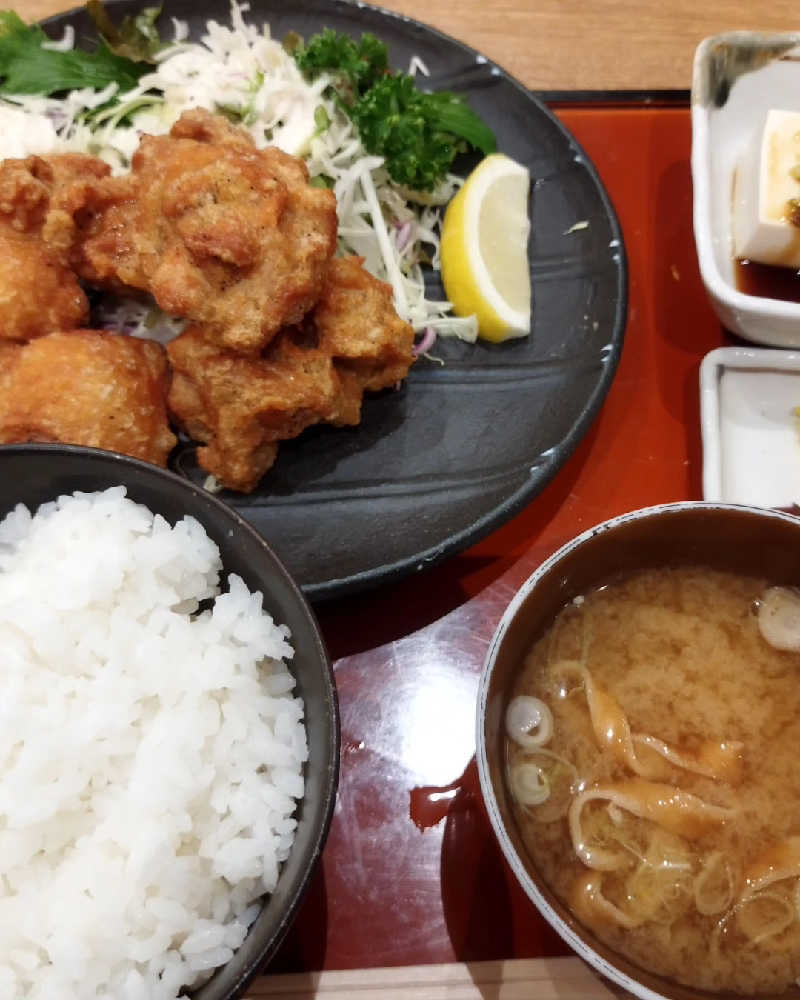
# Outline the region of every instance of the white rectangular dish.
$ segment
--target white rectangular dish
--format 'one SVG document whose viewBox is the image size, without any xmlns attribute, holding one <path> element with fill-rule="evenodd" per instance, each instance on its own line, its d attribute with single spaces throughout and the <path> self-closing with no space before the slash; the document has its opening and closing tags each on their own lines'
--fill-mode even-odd
<svg viewBox="0 0 800 1000">
<path fill-rule="evenodd" d="M 730 32 L 706 38 L 697 49 L 694 62 L 691 101 L 692 135 L 692 172 L 694 192 L 694 230 L 701 275 L 715 311 L 726 328 L 751 341 L 772 346 L 800 348 L 800 304 L 744 294 L 735 285 L 733 239 L 733 209 L 735 177 L 747 149 L 757 138 L 770 109 L 800 111 L 800 33 L 761 34 L 754 32 Z"/>
<path fill-rule="evenodd" d="M 766 507 L 791 508 L 800 503 L 800 419 L 795 411 L 800 405 L 800 352 L 750 348 L 719 348 L 706 355 L 700 366 L 701 422 L 703 449 L 703 496 L 705 500 L 738 503 Z"/>
</svg>

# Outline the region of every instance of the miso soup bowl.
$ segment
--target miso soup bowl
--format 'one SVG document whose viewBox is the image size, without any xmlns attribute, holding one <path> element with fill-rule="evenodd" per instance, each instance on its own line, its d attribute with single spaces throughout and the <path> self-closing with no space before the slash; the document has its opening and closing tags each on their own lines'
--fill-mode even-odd
<svg viewBox="0 0 800 1000">
<path fill-rule="evenodd" d="M 549 626 L 559 611 L 572 599 L 631 572 L 662 567 L 696 566 L 767 578 L 772 584 L 800 586 L 800 518 L 773 510 L 705 502 L 686 502 L 641 509 L 604 522 L 568 542 L 530 576 L 506 609 L 491 642 L 479 685 L 477 713 L 477 759 L 482 793 L 496 837 L 517 880 L 538 910 L 573 950 L 605 977 L 644 1000 L 696 1000 L 700 997 L 722 996 L 686 987 L 642 969 L 602 943 L 570 913 L 543 882 L 527 852 L 513 815 L 505 774 L 504 718 L 513 684 L 527 651 Z M 795 987 L 779 995 L 785 1000 L 800 997 L 800 989 Z"/>
</svg>

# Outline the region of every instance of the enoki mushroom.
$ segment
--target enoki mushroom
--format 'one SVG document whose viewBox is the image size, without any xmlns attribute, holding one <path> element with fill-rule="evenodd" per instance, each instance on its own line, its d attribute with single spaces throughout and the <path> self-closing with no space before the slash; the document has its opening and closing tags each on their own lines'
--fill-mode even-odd
<svg viewBox="0 0 800 1000">
<path fill-rule="evenodd" d="M 571 895 L 571 907 L 578 917 L 589 926 L 594 926 L 599 918 L 629 930 L 641 925 L 644 919 L 630 915 L 608 900 L 602 893 L 602 876 L 595 872 L 587 872 L 579 877 L 573 885 Z"/>
<path fill-rule="evenodd" d="M 751 946 L 760 947 L 774 952 L 797 946 L 796 935 L 790 935 L 787 943 L 787 932 L 797 924 L 796 906 L 790 898 L 778 892 L 767 889 L 741 899 L 725 913 L 712 932 L 711 943 L 712 953 L 717 954 L 720 950 L 723 939 L 729 939 L 729 945 L 736 941 L 731 935 L 735 928 Z"/>
<path fill-rule="evenodd" d="M 741 776 L 742 744 L 737 742 L 704 741 L 694 753 L 677 750 L 655 737 L 631 732 L 627 716 L 618 702 L 610 693 L 595 683 L 588 669 L 583 668 L 585 689 L 592 727 L 598 743 L 640 777 L 653 779 L 663 776 L 663 771 L 653 764 L 640 760 L 636 753 L 635 744 L 646 746 L 675 766 L 685 770 L 715 779 L 735 782 Z"/>
<path fill-rule="evenodd" d="M 777 882 L 792 878 L 800 878 L 800 836 L 792 836 L 773 845 L 749 866 L 743 874 L 744 889 L 741 897 L 745 899 Z"/>
<path fill-rule="evenodd" d="M 708 916 L 724 912 L 730 907 L 734 899 L 736 888 L 735 878 L 729 862 L 721 852 L 715 851 L 706 857 L 699 872 L 694 881 L 693 892 L 696 909 L 703 915 Z"/>
<path fill-rule="evenodd" d="M 752 944 L 775 950 L 782 947 L 781 938 L 800 918 L 800 836 L 791 836 L 771 846 L 743 872 L 743 888 L 739 898 L 722 919 L 715 930 L 716 946 L 722 934 L 728 934 L 734 917 L 736 929 Z M 796 881 L 789 894 L 777 884 L 789 880 Z"/>
<path fill-rule="evenodd" d="M 735 914 L 738 928 L 752 944 L 757 945 L 765 943 L 786 931 L 796 921 L 796 913 L 792 900 L 774 892 L 764 891 L 741 900 L 734 908 L 731 915 Z"/>
<path fill-rule="evenodd" d="M 656 780 L 665 776 L 663 769 L 656 760 L 646 761 L 637 756 L 635 745 L 644 746 L 676 767 L 703 776 L 734 783 L 741 778 L 743 743 L 736 741 L 704 741 L 692 752 L 677 749 L 651 735 L 631 732 L 629 721 L 621 706 L 614 696 L 596 683 L 587 666 L 590 643 L 590 628 L 584 623 L 582 648 L 579 659 L 573 658 L 553 657 L 557 646 L 558 626 L 551 635 L 547 659 L 550 675 L 563 677 L 558 689 L 559 697 L 565 697 L 576 688 L 567 684 L 565 678 L 574 676 L 585 692 L 593 731 L 599 744 L 640 777 Z M 800 608 L 800 592 L 795 597 Z"/>
<path fill-rule="evenodd" d="M 689 847 L 681 839 L 656 827 L 650 840 L 646 855 L 625 881 L 626 910 L 631 915 L 644 921 L 651 921 L 658 924 L 670 925 L 692 906 L 692 893 L 694 857 Z"/>
<path fill-rule="evenodd" d="M 622 867 L 629 860 L 626 852 L 587 843 L 583 834 L 581 813 L 587 803 L 596 800 L 607 800 L 618 808 L 650 821 L 673 833 L 691 840 L 701 837 L 713 827 L 733 817 L 735 810 L 707 803 L 698 797 L 675 786 L 634 778 L 604 786 L 594 786 L 576 796 L 569 809 L 568 822 L 574 853 L 589 868 L 608 871 Z"/>
<path fill-rule="evenodd" d="M 595 927 L 598 921 L 610 922 L 628 930 L 649 922 L 669 925 L 691 906 L 693 855 L 676 837 L 657 829 L 650 841 L 645 857 L 623 878 L 595 871 L 584 872 L 573 884 L 569 895 L 577 916 Z M 611 879 L 612 896 L 617 897 L 617 903 L 606 894 L 604 879 Z"/>
</svg>

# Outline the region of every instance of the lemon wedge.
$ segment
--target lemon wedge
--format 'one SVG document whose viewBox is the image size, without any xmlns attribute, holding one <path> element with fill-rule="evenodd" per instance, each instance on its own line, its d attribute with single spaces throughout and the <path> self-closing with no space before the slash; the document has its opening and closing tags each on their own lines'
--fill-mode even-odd
<svg viewBox="0 0 800 1000">
<path fill-rule="evenodd" d="M 442 226 L 441 249 L 441 273 L 446 295 L 458 316 L 477 315 L 480 336 L 495 343 L 530 333 L 531 291 L 527 246 L 530 227 L 528 212 L 529 170 L 504 154 L 490 154 L 474 169 L 447 208 Z"/>
</svg>

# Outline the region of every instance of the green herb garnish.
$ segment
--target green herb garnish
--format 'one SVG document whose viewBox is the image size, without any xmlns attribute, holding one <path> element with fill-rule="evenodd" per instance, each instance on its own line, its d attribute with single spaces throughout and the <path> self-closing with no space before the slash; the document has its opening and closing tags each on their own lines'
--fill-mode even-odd
<svg viewBox="0 0 800 1000">
<path fill-rule="evenodd" d="M 386 46 L 370 33 L 364 33 L 358 43 L 346 35 L 330 29 L 326 29 L 312 37 L 306 45 L 295 45 L 293 54 L 301 70 L 312 79 L 326 71 L 337 77 L 337 90 L 345 90 L 351 98 L 360 96 L 388 71 L 388 51 Z"/>
<path fill-rule="evenodd" d="M 164 46 L 160 38 L 156 23 L 161 13 L 161 7 L 147 7 L 134 17 L 128 16 L 124 17 L 119 28 L 115 26 L 102 0 L 87 0 L 86 8 L 99 34 L 110 50 L 117 55 L 138 62 L 155 62 L 155 56 Z"/>
<path fill-rule="evenodd" d="M 112 83 L 117 83 L 122 91 L 134 88 L 147 66 L 117 55 L 101 40 L 94 51 L 71 50 L 62 52 L 41 47 L 50 39 L 38 25 L 26 25 L 18 15 L 11 11 L 0 11 L 0 94 L 33 94 L 48 95 L 85 87 L 101 90 Z"/>
<path fill-rule="evenodd" d="M 444 179 L 456 155 L 470 147 L 487 154 L 497 150 L 494 134 L 461 97 L 449 92 L 422 92 L 409 74 L 388 72 L 388 47 L 370 34 L 364 34 L 358 43 L 346 35 L 326 29 L 303 45 L 292 39 L 292 52 L 301 70 L 312 80 L 324 72 L 332 74 L 334 97 L 357 126 L 365 148 L 370 154 L 384 156 L 387 170 L 394 181 L 415 190 L 431 191 Z"/>
<path fill-rule="evenodd" d="M 413 78 L 403 73 L 381 79 L 350 109 L 350 114 L 358 129 L 365 147 L 370 153 L 383 156 L 391 177 L 398 183 L 415 190 L 430 191 L 446 176 L 456 155 L 471 146 L 487 154 L 496 150 L 495 136 L 462 99 L 448 92 L 423 93 L 417 88 Z"/>
<path fill-rule="evenodd" d="M 321 105 L 316 107 L 314 113 L 314 119 L 316 127 L 315 135 L 321 134 L 329 128 L 331 123 L 330 118 L 325 108 Z"/>
</svg>

